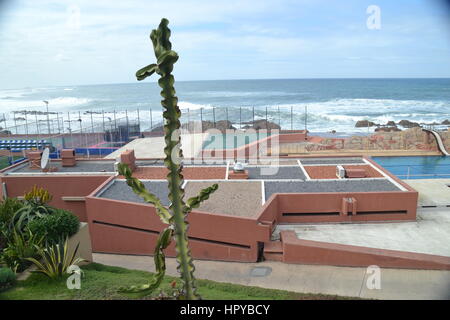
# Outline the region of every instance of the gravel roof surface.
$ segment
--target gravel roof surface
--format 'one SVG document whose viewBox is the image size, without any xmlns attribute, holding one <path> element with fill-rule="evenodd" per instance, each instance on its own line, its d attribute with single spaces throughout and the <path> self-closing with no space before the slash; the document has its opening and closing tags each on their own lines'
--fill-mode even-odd
<svg viewBox="0 0 450 320">
<path fill-rule="evenodd" d="M 212 161 L 214 160 L 208 161 L 194 160 L 193 160 L 188 159 L 183 161 L 183 166 L 226 166 L 226 161 L 222 160 Z M 136 165 L 139 166 L 164 166 L 164 164 L 163 160 L 136 160 Z"/>
<path fill-rule="evenodd" d="M 324 165 L 318 166 L 309 165 L 304 167 L 311 179 L 337 179 L 336 172 L 336 166 L 328 166 Z M 343 165 L 344 169 L 361 169 L 365 170 L 366 174 L 366 178 L 374 178 L 383 177 L 383 175 L 379 172 L 369 165 Z"/>
<path fill-rule="evenodd" d="M 263 167 L 265 166 L 253 167 L 247 167 L 244 169 L 248 170 L 249 175 L 249 179 L 262 179 L 266 180 L 283 179 L 300 179 L 304 180 L 306 178 L 301 169 L 298 165 L 296 166 L 282 166 L 278 167 L 274 166 L 270 166 Z"/>
<path fill-rule="evenodd" d="M 115 180 L 100 196 L 100 198 L 104 198 L 125 201 L 141 203 L 146 203 L 140 197 L 135 194 L 131 188 L 127 185 L 125 181 Z M 165 206 L 169 205 L 168 194 L 168 185 L 167 181 L 143 181 L 144 185 L 149 191 L 157 196 Z"/>
<path fill-rule="evenodd" d="M 184 167 L 182 173 L 185 180 L 200 180 L 217 179 L 215 180 L 225 179 L 226 173 L 226 167 L 201 166 L 192 166 L 190 167 Z M 139 167 L 133 172 L 133 176 L 139 179 L 166 179 L 169 172 L 166 167 L 161 167 L 149 166 L 147 167 Z"/>
<path fill-rule="evenodd" d="M 261 182 L 257 181 L 247 181 L 243 182 L 233 181 L 223 181 L 218 182 L 219 188 L 210 197 L 210 198 L 202 203 L 198 210 L 208 212 L 226 214 L 237 216 L 251 217 L 258 213 L 262 205 L 262 201 Z M 189 181 L 186 186 L 186 194 L 185 199 L 197 195 L 201 189 L 211 186 L 214 182 L 209 182 Z"/>
<path fill-rule="evenodd" d="M 300 161 L 303 165 L 324 164 L 352 164 L 356 163 L 357 164 L 362 163 L 360 164 L 365 164 L 365 163 L 362 158 L 348 158 L 342 157 L 340 158 L 309 158 L 299 159 Z"/>
<path fill-rule="evenodd" d="M 297 193 L 320 192 L 360 192 L 383 191 L 402 191 L 398 188 L 387 179 L 380 179 L 374 180 L 366 179 L 364 180 L 352 180 L 330 181 L 274 181 L 265 181 L 265 194 L 267 199 L 274 193 Z"/>
</svg>

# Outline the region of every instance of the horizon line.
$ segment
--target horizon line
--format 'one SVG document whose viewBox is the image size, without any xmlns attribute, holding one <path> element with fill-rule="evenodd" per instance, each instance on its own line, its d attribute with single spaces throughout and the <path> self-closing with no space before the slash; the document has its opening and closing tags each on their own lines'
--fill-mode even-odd
<svg viewBox="0 0 450 320">
<path fill-rule="evenodd" d="M 448 77 L 325 77 L 321 78 L 317 77 L 313 78 L 264 78 L 222 79 L 212 79 L 190 80 L 176 80 L 176 82 L 197 82 L 220 81 L 256 81 L 279 80 L 435 80 L 450 80 L 450 76 Z M 14 90 L 31 88 L 50 87 L 57 87 L 80 86 L 93 86 L 110 85 L 133 84 L 141 83 L 143 81 L 136 81 L 134 82 L 121 82 L 99 83 L 75 84 L 53 85 L 48 85 L 30 86 L 10 88 L 0 88 L 0 90 Z M 154 83 L 157 81 L 149 81 Z"/>
</svg>

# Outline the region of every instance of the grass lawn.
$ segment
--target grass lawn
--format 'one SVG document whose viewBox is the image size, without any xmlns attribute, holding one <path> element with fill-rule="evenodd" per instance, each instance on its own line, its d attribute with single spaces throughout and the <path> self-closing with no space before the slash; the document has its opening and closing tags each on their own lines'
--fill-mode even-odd
<svg viewBox="0 0 450 320">
<path fill-rule="evenodd" d="M 5 156 L 1 156 L 0 159 L 0 169 L 6 168 L 6 167 L 10 166 L 9 161 L 9 157 Z M 14 160 L 16 160 L 23 157 L 14 156 L 13 159 Z"/>
<path fill-rule="evenodd" d="M 84 278 L 82 278 L 80 290 L 70 290 L 66 288 L 66 284 L 64 279 L 54 281 L 41 274 L 33 274 L 27 279 L 16 283 L 14 287 L 0 293 L 0 300 L 18 299 L 21 300 L 33 299 L 54 300 L 64 300 L 75 299 L 86 300 L 109 299 L 147 299 L 150 297 L 143 297 L 131 296 L 118 293 L 118 288 L 127 286 L 143 284 L 147 282 L 151 274 L 147 272 L 108 266 L 94 263 L 81 267 L 84 272 Z M 242 299 L 251 300 L 289 300 L 308 299 L 321 300 L 350 299 L 344 297 L 315 294 L 304 294 L 278 290 L 267 289 L 217 282 L 206 280 L 197 280 L 198 290 L 203 299 L 219 300 L 224 299 L 238 300 Z M 170 291 L 170 283 L 177 278 L 167 276 L 161 286 L 164 291 Z M 153 294 L 155 295 L 159 294 L 159 291 Z"/>
</svg>

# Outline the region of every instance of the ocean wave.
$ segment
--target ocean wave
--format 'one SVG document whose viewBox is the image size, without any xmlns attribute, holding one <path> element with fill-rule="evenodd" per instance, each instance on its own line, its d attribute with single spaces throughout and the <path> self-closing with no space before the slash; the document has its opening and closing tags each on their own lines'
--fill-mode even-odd
<svg viewBox="0 0 450 320">
<path fill-rule="evenodd" d="M 32 100 L 10 99 L 0 99 L 0 109 L 6 111 L 31 110 L 40 110 L 45 107 L 45 105 L 42 100 Z M 49 108 L 52 108 L 53 110 L 58 109 L 58 111 L 62 111 L 65 109 L 72 107 L 82 106 L 92 102 L 92 99 L 87 98 L 67 97 L 56 97 L 58 98 L 48 99 L 49 104 Z"/>
<path fill-rule="evenodd" d="M 179 101 L 178 104 L 179 108 L 183 110 L 184 109 L 194 110 L 207 109 L 212 109 L 213 107 L 212 105 L 208 104 L 199 104 L 183 101 Z"/>
</svg>

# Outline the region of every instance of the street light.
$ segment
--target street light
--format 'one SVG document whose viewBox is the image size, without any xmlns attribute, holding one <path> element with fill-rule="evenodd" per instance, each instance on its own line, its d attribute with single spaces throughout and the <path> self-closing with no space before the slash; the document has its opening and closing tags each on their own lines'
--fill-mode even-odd
<svg viewBox="0 0 450 320">
<path fill-rule="evenodd" d="M 47 119 L 48 132 L 49 136 L 51 134 L 50 130 L 50 126 L 49 111 L 48 106 L 49 102 L 45 100 L 43 101 L 46 105 Z"/>
</svg>

